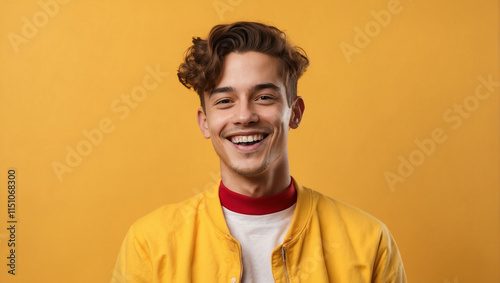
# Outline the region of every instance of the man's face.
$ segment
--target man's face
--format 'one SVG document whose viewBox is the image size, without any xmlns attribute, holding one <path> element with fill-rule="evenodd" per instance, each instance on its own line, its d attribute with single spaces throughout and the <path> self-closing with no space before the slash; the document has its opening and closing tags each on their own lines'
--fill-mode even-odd
<svg viewBox="0 0 500 283">
<path fill-rule="evenodd" d="M 249 177 L 258 175 L 268 169 L 280 169 L 284 166 L 288 166 L 287 143 L 289 128 L 296 128 L 300 122 L 304 108 L 303 100 L 299 97 L 288 107 L 285 87 L 279 74 L 279 60 L 262 53 L 250 51 L 243 53 L 230 53 L 225 57 L 220 78 L 212 93 L 205 93 L 205 111 L 198 109 L 198 123 L 205 138 L 211 138 L 214 147 L 221 161 L 221 170 L 231 170 L 239 175 Z"/>
</svg>

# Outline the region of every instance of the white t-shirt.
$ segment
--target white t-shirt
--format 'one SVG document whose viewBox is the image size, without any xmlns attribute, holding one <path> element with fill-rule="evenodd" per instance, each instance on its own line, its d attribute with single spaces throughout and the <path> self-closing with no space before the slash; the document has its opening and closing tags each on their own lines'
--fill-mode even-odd
<svg viewBox="0 0 500 283">
<path fill-rule="evenodd" d="M 274 282 L 271 266 L 271 255 L 274 248 L 280 245 L 283 241 L 292 220 L 296 204 L 294 204 L 288 208 L 274 213 L 259 215 L 250 215 L 237 213 L 223 207 L 223 212 L 230 232 L 233 237 L 238 240 L 242 248 L 243 272 L 242 282 L 246 283 L 255 282 L 261 283 L 270 282 Z"/>
</svg>

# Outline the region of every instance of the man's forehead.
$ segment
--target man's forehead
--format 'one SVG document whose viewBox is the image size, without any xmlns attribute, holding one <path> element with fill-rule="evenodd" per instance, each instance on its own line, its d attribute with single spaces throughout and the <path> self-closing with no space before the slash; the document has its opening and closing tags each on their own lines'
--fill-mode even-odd
<svg viewBox="0 0 500 283">
<path fill-rule="evenodd" d="M 260 52 L 254 51 L 247 51 L 245 52 L 232 52 L 228 54 L 222 58 L 222 63 L 220 75 L 219 79 L 223 79 L 223 77 L 233 75 L 248 73 L 252 71 L 257 71 L 260 73 L 267 73 L 267 75 L 277 76 L 280 77 L 282 66 L 282 59 Z"/>
<path fill-rule="evenodd" d="M 282 68 L 282 63 L 280 59 L 261 52 L 253 51 L 246 51 L 244 52 L 232 52 L 223 57 L 222 64 L 222 68 L 213 89 L 207 92 L 208 96 L 219 93 L 240 92 L 252 92 L 266 89 L 270 89 L 277 92 L 286 92 L 281 72 Z"/>
</svg>

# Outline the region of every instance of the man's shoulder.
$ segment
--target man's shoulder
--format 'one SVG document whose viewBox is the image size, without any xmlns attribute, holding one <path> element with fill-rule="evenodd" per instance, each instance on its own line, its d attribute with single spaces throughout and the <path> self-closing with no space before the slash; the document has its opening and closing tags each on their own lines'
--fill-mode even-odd
<svg viewBox="0 0 500 283">
<path fill-rule="evenodd" d="M 404 269 L 397 245 L 387 227 L 384 223 L 370 214 L 354 206 L 330 197 L 316 191 L 310 190 L 314 204 L 311 210 L 314 218 L 310 225 L 321 235 L 321 242 L 327 251 L 331 251 L 330 255 L 335 254 L 341 255 L 338 259 L 347 258 L 354 258 L 365 262 L 367 266 L 373 265 L 373 279 L 377 282 L 406 282 Z M 357 256 L 352 257 L 353 254 Z"/>
<path fill-rule="evenodd" d="M 195 195 L 183 201 L 170 204 L 166 204 L 141 217 L 133 223 L 132 228 L 133 229 L 138 232 L 149 233 L 163 233 L 176 230 L 176 227 L 186 223 L 192 222 L 204 212 L 205 208 L 205 199 L 210 195 L 212 190 L 208 190 L 206 191 Z"/>
<path fill-rule="evenodd" d="M 352 226 L 354 230 L 357 227 L 366 229 L 367 228 L 378 230 L 385 230 L 386 228 L 384 223 L 369 213 L 357 207 L 329 196 L 313 189 L 305 188 L 305 189 L 310 191 L 313 199 L 315 213 L 323 218 L 329 219 L 343 223 L 347 227 Z"/>
</svg>

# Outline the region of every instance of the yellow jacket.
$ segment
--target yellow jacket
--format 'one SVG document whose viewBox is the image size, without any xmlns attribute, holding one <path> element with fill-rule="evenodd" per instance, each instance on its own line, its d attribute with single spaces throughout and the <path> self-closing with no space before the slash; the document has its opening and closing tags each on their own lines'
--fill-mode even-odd
<svg viewBox="0 0 500 283">
<path fill-rule="evenodd" d="M 282 245 L 275 248 L 270 258 L 275 282 L 332 282 L 346 283 L 369 282 L 385 283 L 390 282 L 406 282 L 404 267 L 397 246 L 385 225 L 373 217 L 357 209 L 294 183 L 297 190 L 297 203 L 292 222 Z M 218 185 L 181 203 L 164 206 L 142 218 L 132 225 L 122 245 L 111 283 L 207 282 L 240 282 L 242 271 L 241 246 L 229 233 L 218 196 Z"/>
</svg>

